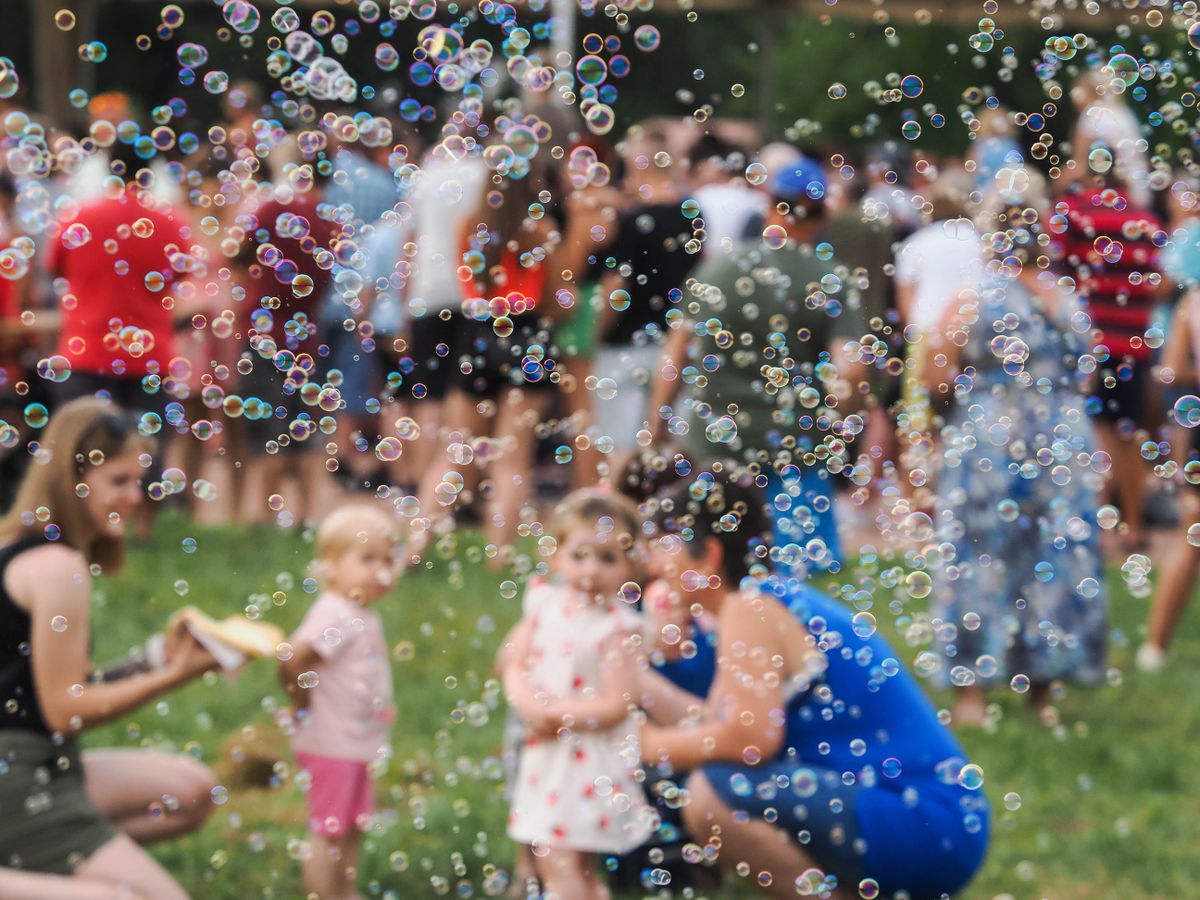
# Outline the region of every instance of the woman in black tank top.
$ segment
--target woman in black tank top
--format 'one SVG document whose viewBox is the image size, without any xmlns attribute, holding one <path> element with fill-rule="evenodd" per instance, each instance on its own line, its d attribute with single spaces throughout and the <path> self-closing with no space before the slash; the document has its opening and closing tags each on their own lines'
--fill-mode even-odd
<svg viewBox="0 0 1200 900">
<path fill-rule="evenodd" d="M 117 570 L 123 560 L 125 524 L 141 499 L 140 478 L 151 447 L 110 403 L 83 398 L 66 405 L 54 415 L 9 513 L 0 522 L 0 773 L 0 867 L 0 896 L 68 900 L 123 888 L 138 898 L 186 898 L 186 892 L 137 844 L 189 831 L 203 822 L 211 811 L 212 774 L 189 758 L 132 750 L 80 751 L 75 737 L 83 730 L 120 717 L 214 667 L 216 661 L 184 631 L 169 636 L 166 665 L 121 673 L 122 677 L 97 679 L 90 663 L 90 585 L 92 574 Z"/>
</svg>

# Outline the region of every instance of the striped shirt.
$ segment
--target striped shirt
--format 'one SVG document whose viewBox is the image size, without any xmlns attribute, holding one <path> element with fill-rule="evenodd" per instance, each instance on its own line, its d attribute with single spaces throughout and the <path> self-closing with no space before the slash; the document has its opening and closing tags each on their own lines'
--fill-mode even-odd
<svg viewBox="0 0 1200 900">
<path fill-rule="evenodd" d="M 1157 289 L 1149 276 L 1161 272 L 1160 251 L 1167 238 L 1163 225 L 1153 213 L 1133 205 L 1115 191 L 1090 190 L 1067 196 L 1056 204 L 1051 229 L 1059 232 L 1055 241 L 1056 257 L 1060 273 L 1075 278 L 1077 290 L 1099 332 L 1099 342 L 1107 347 L 1114 361 L 1127 356 L 1136 361 L 1147 360 L 1152 354 L 1142 338 L 1151 318 Z"/>
</svg>

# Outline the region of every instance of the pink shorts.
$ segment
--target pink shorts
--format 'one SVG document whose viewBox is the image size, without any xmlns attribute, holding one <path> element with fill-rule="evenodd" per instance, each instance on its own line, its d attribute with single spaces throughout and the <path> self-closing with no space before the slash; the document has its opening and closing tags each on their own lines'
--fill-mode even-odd
<svg viewBox="0 0 1200 900">
<path fill-rule="evenodd" d="M 309 772 L 311 782 L 307 795 L 310 831 L 325 837 L 339 838 L 345 835 L 353 828 L 360 830 L 365 827 L 374 809 L 372 783 L 367 763 L 298 752 L 295 757 L 299 767 Z"/>
</svg>

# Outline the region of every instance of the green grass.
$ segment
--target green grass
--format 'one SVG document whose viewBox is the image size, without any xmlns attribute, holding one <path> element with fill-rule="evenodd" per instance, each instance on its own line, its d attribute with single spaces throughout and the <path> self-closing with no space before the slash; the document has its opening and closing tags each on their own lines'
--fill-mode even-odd
<svg viewBox="0 0 1200 900">
<path fill-rule="evenodd" d="M 1053 730 L 1037 724 L 1016 695 L 998 698 L 1004 713 L 994 732 L 962 735 L 970 755 L 983 766 L 994 810 L 992 850 L 985 869 L 964 897 L 1062 898 L 1195 896 L 1200 870 L 1195 837 L 1200 805 L 1200 615 L 1185 619 L 1169 671 L 1153 678 L 1134 672 L 1131 660 L 1145 618 L 1146 601 L 1130 597 L 1114 571 L 1110 584 L 1113 684 L 1095 689 L 1070 688 L 1060 702 L 1063 723 Z M 460 880 L 481 897 L 487 871 L 510 864 L 499 757 L 503 710 L 491 667 L 495 648 L 519 607 L 516 599 L 503 599 L 498 581 L 469 549 L 450 547 L 434 568 L 409 574 L 381 607 L 392 647 L 398 716 L 394 736 L 395 757 L 379 788 L 379 806 L 387 812 L 379 832 L 365 840 L 360 887 L 369 895 L 408 898 L 458 892 Z M 284 700 L 270 662 L 255 662 L 234 685 L 211 676 L 86 737 L 86 746 L 148 746 L 197 754 L 229 789 L 229 800 L 199 833 L 153 849 L 156 855 L 197 898 L 303 897 L 294 852 L 305 831 L 303 801 L 285 771 L 275 787 L 245 784 L 250 767 L 232 761 L 231 747 L 282 746 L 268 712 Z M 311 549 L 298 535 L 274 530 L 200 529 L 174 516 L 159 518 L 152 542 L 133 549 L 124 572 L 98 586 L 94 654 L 103 663 L 139 643 L 184 601 L 221 616 L 239 612 L 257 600 L 266 618 L 289 630 L 297 625 L 311 599 L 301 586 Z M 190 535 L 199 543 L 195 553 L 184 553 L 181 541 Z M 1006 811 L 1004 797 L 1019 793 L 1020 809 Z M 917 651 L 896 642 L 901 656 L 911 660 Z M 747 896 L 743 891 L 725 890 L 708 896 Z"/>
</svg>

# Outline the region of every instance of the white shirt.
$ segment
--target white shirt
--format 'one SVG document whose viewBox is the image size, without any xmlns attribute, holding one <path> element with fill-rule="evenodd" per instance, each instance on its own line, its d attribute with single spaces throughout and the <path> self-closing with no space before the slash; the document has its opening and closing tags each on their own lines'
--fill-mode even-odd
<svg viewBox="0 0 1200 900">
<path fill-rule="evenodd" d="M 417 316 L 435 314 L 444 309 L 461 309 L 462 287 L 456 274 L 462 260 L 461 234 L 470 217 L 480 212 L 487 167 L 479 158 L 469 156 L 455 161 L 427 157 L 410 201 L 414 207 L 418 252 L 409 303 L 412 313 Z"/>
<path fill-rule="evenodd" d="M 704 243 L 703 258 L 710 259 L 729 250 L 741 240 L 751 220 L 756 216 L 766 216 L 770 200 L 765 193 L 732 184 L 709 184 L 696 189 L 692 195 L 699 205 L 700 215 L 704 220 L 707 237 Z"/>
<path fill-rule="evenodd" d="M 902 244 L 895 261 L 897 283 L 915 286 L 909 322 L 925 332 L 936 325 L 945 309 L 962 288 L 978 284 L 983 270 L 980 238 L 970 220 L 961 218 L 929 224 L 912 235 Z"/>
</svg>

